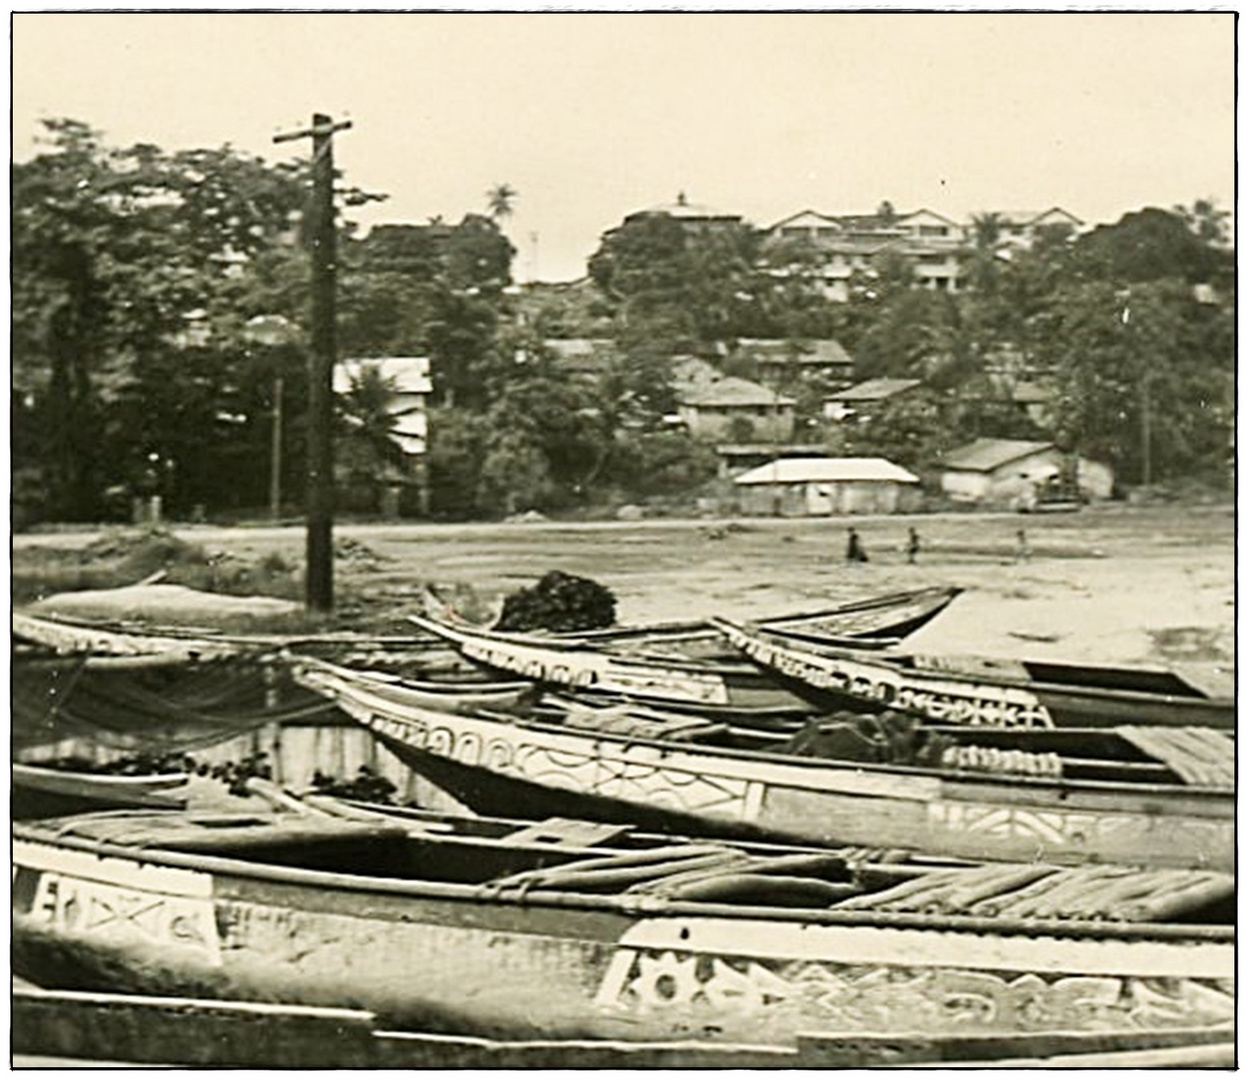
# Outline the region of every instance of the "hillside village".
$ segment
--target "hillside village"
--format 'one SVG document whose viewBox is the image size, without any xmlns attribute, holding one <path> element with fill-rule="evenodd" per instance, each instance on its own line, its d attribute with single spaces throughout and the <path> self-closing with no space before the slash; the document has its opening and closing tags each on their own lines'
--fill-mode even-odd
<svg viewBox="0 0 1248 1080">
<path fill-rule="evenodd" d="M 1234 426 L 1234 260 L 1223 212 L 1210 202 L 1126 212 L 1118 222 L 1092 225 L 1060 206 L 1033 211 L 986 210 L 963 221 L 928 207 L 842 214 L 804 208 L 762 227 L 679 194 L 606 227 L 579 280 L 516 284 L 508 222 L 514 191 L 501 184 L 479 214 L 356 228 L 350 210 L 380 196 L 343 191 L 339 278 L 336 477 L 341 512 L 441 520 L 546 515 L 709 513 L 828 514 L 976 506 L 1022 509 L 1138 494 L 1167 483 L 1230 484 Z M 156 148 L 111 149 L 84 125 L 49 122 L 56 150 L 15 168 L 14 481 L 19 520 L 125 517 L 157 497 L 169 515 L 242 517 L 298 511 L 303 478 L 307 268 L 300 240 L 303 176 L 228 150 L 166 156 Z M 73 230 L 92 214 L 99 222 L 79 237 Z"/>
<path fill-rule="evenodd" d="M 1088 459 L 1063 438 L 1054 368 L 1010 342 L 983 357 L 975 393 L 985 395 L 997 409 L 997 423 L 929 456 L 897 455 L 918 474 L 877 454 L 863 431 L 887 423 L 890 412 L 911 402 L 932 404 L 933 385 L 922 365 L 913 377 L 860 377 L 863 369 L 837 337 L 741 337 L 729 340 L 678 342 L 669 356 L 672 409 L 660 418 L 664 429 L 684 435 L 714 455 L 714 476 L 700 484 L 696 506 L 703 510 L 795 515 L 897 512 L 944 504 L 1025 510 L 1108 499 L 1119 493 L 1112 461 Z M 805 209 L 759 231 L 758 267 L 772 280 L 800 279 L 829 309 L 871 299 L 883 265 L 907 277 L 906 288 L 944 294 L 973 293 L 985 259 L 1003 267 L 1029 255 L 1037 245 L 1070 245 L 1093 230 L 1075 215 L 1057 206 L 1043 211 L 990 211 L 962 223 L 929 209 L 900 213 L 885 202 L 875 214 L 832 215 Z M 589 275 L 574 282 L 511 286 L 516 323 L 541 333 L 539 348 L 559 375 L 596 391 L 627 358 L 628 344 L 620 341 L 599 284 Z M 677 226 L 684 237 L 714 242 L 750 228 L 740 216 L 693 203 L 681 193 L 675 201 L 629 214 L 602 237 L 605 248 L 630 229 Z M 410 360 L 432 394 L 428 360 Z"/>
</svg>

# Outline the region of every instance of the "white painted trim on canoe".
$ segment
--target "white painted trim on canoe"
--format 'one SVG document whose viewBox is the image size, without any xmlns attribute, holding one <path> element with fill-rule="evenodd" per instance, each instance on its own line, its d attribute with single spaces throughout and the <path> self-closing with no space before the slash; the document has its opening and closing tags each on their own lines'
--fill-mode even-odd
<svg viewBox="0 0 1248 1080">
<path fill-rule="evenodd" d="M 764 960 L 787 959 L 848 964 L 987 969 L 1059 974 L 1226 979 L 1235 978 L 1235 947 L 1233 943 L 1179 943 L 1175 942 L 1039 938 L 919 929 L 829 926 L 716 918 L 644 919 L 626 930 L 619 940 L 619 948 L 688 952 Z"/>
<path fill-rule="evenodd" d="M 65 875 L 134 890 L 188 898 L 209 899 L 214 895 L 212 874 L 143 862 L 140 850 L 130 858 L 120 858 L 14 838 L 13 843 L 13 868 L 24 867 L 38 871 Z"/>
</svg>

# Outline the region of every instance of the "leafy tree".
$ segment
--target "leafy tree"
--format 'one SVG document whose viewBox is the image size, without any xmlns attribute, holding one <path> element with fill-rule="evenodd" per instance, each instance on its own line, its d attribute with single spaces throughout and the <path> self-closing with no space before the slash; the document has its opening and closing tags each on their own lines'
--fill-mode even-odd
<svg viewBox="0 0 1248 1080">
<path fill-rule="evenodd" d="M 137 429 L 113 424 L 108 413 L 122 395 L 141 396 L 146 388 L 170 414 L 173 434 L 208 430 L 211 415 L 196 378 L 169 378 L 174 355 L 182 350 L 192 315 L 198 331 L 214 335 L 240 323 L 239 293 L 255 262 L 291 234 L 304 198 L 299 166 L 270 166 L 227 148 L 168 154 L 146 143 L 123 149 L 106 148 L 97 132 L 74 120 L 46 121 L 46 150 L 13 168 L 14 368 L 17 383 L 34 387 L 35 411 L 44 434 L 37 452 L 55 516 L 79 517 L 97 514 L 104 486 L 125 480 L 125 462 L 139 456 L 138 442 L 151 442 L 165 417 L 151 414 Z M 118 453 L 100 454 L 104 440 L 121 437 Z M 204 362 L 204 354 L 192 351 L 183 356 L 189 362 Z"/>
<path fill-rule="evenodd" d="M 896 396 L 873 411 L 869 418 L 847 428 L 843 452 L 854 455 L 881 456 L 904 466 L 922 468 L 928 466 L 942 454 L 967 440 L 965 433 L 946 419 L 946 403 L 942 395 L 925 387 Z"/>
<path fill-rule="evenodd" d="M 490 188 L 486 193 L 488 213 L 491 219 L 498 223 L 505 221 L 514 213 L 514 205 L 519 193 L 508 183 L 499 183 Z"/>
<path fill-rule="evenodd" d="M 1179 206 L 1174 207 L 1174 213 L 1181 217 L 1192 233 L 1205 244 L 1217 248 L 1225 247 L 1229 240 L 1229 226 L 1230 212 L 1219 208 L 1213 198 L 1201 198 L 1194 201 L 1191 207 Z"/>
<path fill-rule="evenodd" d="M 1046 320 L 1047 358 L 1055 369 L 1060 393 L 1058 428 L 1061 439 L 1091 456 L 1112 462 L 1125 481 L 1156 480 L 1222 464 L 1233 426 L 1230 389 L 1234 367 L 1228 314 L 1197 303 L 1188 284 L 1173 278 L 1132 285 L 1128 292 L 1111 282 L 1071 283 L 1059 290 Z"/>
<path fill-rule="evenodd" d="M 1178 278 L 1190 283 L 1227 282 L 1233 274 L 1233 258 L 1230 253 L 1218 250 L 1195 234 L 1180 216 L 1153 207 L 1127 214 L 1114 225 L 1100 226 L 1075 243 L 1076 266 L 1086 277 L 1127 282 L 1155 281 L 1164 278 Z"/>
</svg>

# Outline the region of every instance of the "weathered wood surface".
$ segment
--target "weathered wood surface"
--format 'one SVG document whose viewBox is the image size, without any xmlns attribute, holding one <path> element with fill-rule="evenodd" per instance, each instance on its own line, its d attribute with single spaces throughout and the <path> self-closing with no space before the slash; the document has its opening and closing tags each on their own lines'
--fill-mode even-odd
<svg viewBox="0 0 1248 1080">
<path fill-rule="evenodd" d="M 457 799 L 481 813 L 582 816 L 694 831 L 706 829 L 764 833 L 801 842 L 899 848 L 980 860 L 1123 863 L 1143 866 L 1233 869 L 1235 853 L 1234 793 L 1171 785 L 1057 780 L 1015 776 L 943 776 L 933 770 L 845 763 L 647 739 L 488 716 L 461 716 L 404 706 L 370 692 L 366 675 L 321 667 L 296 673 L 299 682 L 328 696 L 411 765 Z"/>
<path fill-rule="evenodd" d="M 990 1036 L 1205 1028 L 1234 1020 L 1234 930 L 1075 925 L 1040 921 L 1015 929 L 978 920 L 918 928 L 897 917 L 666 902 L 659 898 L 599 896 L 360 876 L 100 842 L 18 824 L 14 840 L 13 968 L 50 986 L 332 1007 L 347 1003 L 378 1015 L 381 1026 L 500 1039 L 693 1040 L 792 1048 L 803 1033 Z"/>
</svg>

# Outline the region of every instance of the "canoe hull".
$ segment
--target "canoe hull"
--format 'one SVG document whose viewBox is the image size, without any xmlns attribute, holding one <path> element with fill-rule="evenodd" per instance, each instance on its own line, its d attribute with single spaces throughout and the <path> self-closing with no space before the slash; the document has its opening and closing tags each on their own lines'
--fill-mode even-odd
<svg viewBox="0 0 1248 1080">
<path fill-rule="evenodd" d="M 675 702 L 685 706 L 710 706 L 740 708 L 806 708 L 801 698 L 782 688 L 769 677 L 746 664 L 703 664 L 636 660 L 594 649 L 517 635 L 503 635 L 463 629 L 416 616 L 408 616 L 416 625 L 444 638 L 469 659 L 491 668 L 555 686 L 606 692 L 653 703 Z"/>
<path fill-rule="evenodd" d="M 331 698 L 343 710 L 396 749 L 403 748 L 405 761 L 437 783 L 451 781 L 468 805 L 482 813 L 515 813 L 505 802 L 517 793 L 493 778 L 520 782 L 526 810 L 533 814 L 611 812 L 613 818 L 678 829 L 695 826 L 744 835 L 763 834 L 795 842 L 897 848 L 980 860 L 1124 863 L 1145 866 L 1232 869 L 1234 864 L 1234 793 L 1163 786 L 1069 783 L 1009 777 L 948 777 L 921 770 L 782 757 L 475 716 L 456 716 L 416 709 L 396 709 L 370 692 L 364 677 L 320 671 L 298 674 L 299 681 Z"/>
<path fill-rule="evenodd" d="M 52 986 L 368 1009 L 387 1025 L 511 1038 L 703 1039 L 791 1046 L 801 1031 L 841 1034 L 887 1031 L 985 1033 L 1185 1028 L 1233 1020 L 1234 945 L 1221 941 L 1110 939 L 854 925 L 823 925 L 751 916 L 634 915 L 604 901 L 487 898 L 467 886 L 385 887 L 370 879 L 294 882 L 232 860 L 128 852 L 89 841 L 46 842 L 22 834 L 14 844 L 13 966 Z"/>
<path fill-rule="evenodd" d="M 816 707 L 830 709 L 906 709 L 941 723 L 1015 727 L 1111 727 L 1125 724 L 1210 727 L 1224 729 L 1235 727 L 1234 703 L 1228 700 L 1130 691 L 1119 692 L 1042 683 L 998 681 L 961 677 L 953 672 L 915 672 L 863 655 L 825 654 L 797 648 L 723 620 L 715 621 L 728 640 L 784 687 Z"/>
<path fill-rule="evenodd" d="M 185 807 L 185 799 L 171 792 L 186 784 L 188 777 L 185 773 L 130 777 L 70 772 L 14 762 L 11 767 L 11 813 L 16 820 L 52 817 L 93 811 L 117 809 L 179 809 Z"/>
</svg>

